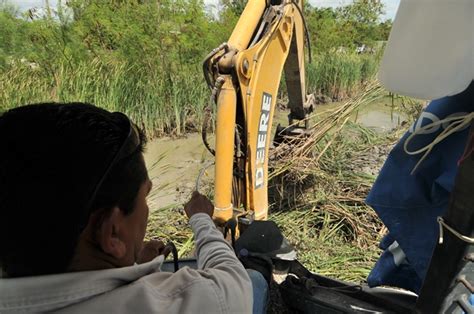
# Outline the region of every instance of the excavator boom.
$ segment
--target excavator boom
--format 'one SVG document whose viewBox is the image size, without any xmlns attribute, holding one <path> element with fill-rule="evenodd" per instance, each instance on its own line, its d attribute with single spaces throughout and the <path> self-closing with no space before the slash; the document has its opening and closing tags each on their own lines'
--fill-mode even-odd
<svg viewBox="0 0 474 314">
<path fill-rule="evenodd" d="M 238 217 L 240 223 L 266 219 L 268 214 L 268 154 L 271 141 L 272 124 L 278 90 L 283 70 L 288 88 L 290 114 L 289 118 L 291 123 L 298 120 L 303 120 L 312 108 L 307 102 L 304 81 L 304 53 L 305 27 L 302 12 L 303 3 L 288 0 L 277 3 L 268 3 L 262 0 L 250 0 L 244 10 L 228 42 L 213 50 L 204 63 L 205 76 L 216 97 L 217 109 L 216 121 L 215 164 L 215 221 L 223 223 Z"/>
</svg>

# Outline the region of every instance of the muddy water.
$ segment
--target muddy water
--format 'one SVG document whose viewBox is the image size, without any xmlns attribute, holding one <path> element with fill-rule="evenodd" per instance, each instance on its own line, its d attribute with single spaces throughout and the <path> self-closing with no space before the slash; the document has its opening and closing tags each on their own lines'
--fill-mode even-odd
<svg viewBox="0 0 474 314">
<path fill-rule="evenodd" d="M 201 135 L 196 133 L 183 138 L 159 138 L 148 143 L 145 159 L 154 187 L 149 197 L 150 210 L 172 206 L 181 205 L 187 200 L 194 189 L 197 177 L 201 169 L 213 162 L 213 157 L 206 149 L 202 143 Z M 352 115 L 352 121 L 356 122 L 380 132 L 388 131 L 400 125 L 406 118 L 401 114 L 392 110 L 390 99 L 387 98 L 379 102 L 370 104 Z M 287 126 L 287 111 L 278 111 L 274 118 L 274 130 L 278 123 Z M 204 172 L 203 179 L 204 183 L 213 181 L 213 166 Z M 321 106 L 316 110 L 329 111 L 337 108 L 342 103 L 335 103 Z M 209 141 L 212 147 L 214 140 L 210 136 Z"/>
<path fill-rule="evenodd" d="M 359 123 L 364 126 L 368 127 L 380 132 L 384 132 L 389 131 L 399 126 L 404 122 L 407 121 L 407 117 L 403 114 L 394 110 L 389 99 L 376 102 L 377 103 L 370 104 L 362 109 L 353 114 L 353 121 Z"/>
<path fill-rule="evenodd" d="M 403 114 L 396 111 L 392 105 L 390 97 L 386 97 L 376 102 L 366 105 L 361 109 L 353 113 L 351 119 L 352 121 L 373 129 L 378 132 L 387 132 L 401 125 L 408 118 Z M 337 109 L 345 103 L 343 102 L 334 102 L 334 103 L 319 105 L 316 108 L 316 113 L 322 114 L 331 112 Z M 279 123 L 287 126 L 288 122 L 287 116 L 289 112 L 283 111 L 279 111 L 275 113 L 274 122 L 274 127 Z"/>
<path fill-rule="evenodd" d="M 172 138 L 162 138 L 156 139 L 148 143 L 145 158 L 150 178 L 153 183 L 153 188 L 148 199 L 151 211 L 160 208 L 182 204 L 188 198 L 190 193 L 194 190 L 196 178 L 203 167 L 213 160 L 213 156 L 208 152 L 202 143 L 201 135 L 196 133 L 188 135 L 186 138 L 170 139 Z M 204 180 L 209 180 L 213 176 L 212 167 L 204 174 Z M 209 142 L 213 142 L 212 137 Z"/>
</svg>

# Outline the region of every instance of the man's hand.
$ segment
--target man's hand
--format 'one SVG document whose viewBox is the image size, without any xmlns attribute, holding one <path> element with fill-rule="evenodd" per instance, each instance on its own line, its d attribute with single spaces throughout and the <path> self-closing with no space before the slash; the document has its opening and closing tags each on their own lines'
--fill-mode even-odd
<svg viewBox="0 0 474 314">
<path fill-rule="evenodd" d="M 142 249 L 137 260 L 137 263 L 140 264 L 148 262 L 160 255 L 165 255 L 165 259 L 169 254 L 171 251 L 171 247 L 165 245 L 162 241 L 156 240 L 150 240 L 144 244 Z"/>
<path fill-rule="evenodd" d="M 214 207 L 213 205 L 206 196 L 202 195 L 198 192 L 194 191 L 190 200 L 185 206 L 184 208 L 186 215 L 190 218 L 195 214 L 199 213 L 203 213 L 208 214 L 211 218 L 213 215 Z"/>
</svg>

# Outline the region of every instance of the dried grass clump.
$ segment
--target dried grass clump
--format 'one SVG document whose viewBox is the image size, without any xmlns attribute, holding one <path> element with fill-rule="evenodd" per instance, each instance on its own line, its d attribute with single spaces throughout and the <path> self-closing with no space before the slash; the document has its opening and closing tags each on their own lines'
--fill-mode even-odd
<svg viewBox="0 0 474 314">
<path fill-rule="evenodd" d="M 169 207 L 164 207 L 150 213 L 146 236 L 147 236 L 146 240 L 153 238 L 157 238 L 165 242 L 172 241 L 175 245 L 178 251 L 178 255 L 182 258 L 190 255 L 190 254 L 194 248 L 193 234 L 188 224 L 188 220 L 184 213 L 180 210 L 178 206 L 171 206 Z"/>
<path fill-rule="evenodd" d="M 370 83 L 364 92 L 333 111 L 322 116 L 318 115 L 308 118 L 315 121 L 308 134 L 286 139 L 285 143 L 277 147 L 271 152 L 270 199 L 272 203 L 270 217 L 280 225 L 285 235 L 296 247 L 300 255 L 299 259 L 310 269 L 324 275 L 334 276 L 346 280 L 360 281 L 365 279 L 378 255 L 377 245 L 385 230 L 374 211 L 365 204 L 364 200 L 375 178 L 362 173 L 355 173 L 351 170 L 353 161 L 369 148 L 382 143 L 386 138 L 349 121 L 351 114 L 361 107 L 383 97 L 386 92 L 376 83 Z"/>
</svg>

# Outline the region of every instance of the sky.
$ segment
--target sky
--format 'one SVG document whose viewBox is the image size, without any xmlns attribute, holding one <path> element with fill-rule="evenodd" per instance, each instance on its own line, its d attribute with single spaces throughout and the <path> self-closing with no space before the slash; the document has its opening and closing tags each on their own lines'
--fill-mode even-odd
<svg viewBox="0 0 474 314">
<path fill-rule="evenodd" d="M 353 0 L 305 0 L 308 1 L 312 5 L 318 7 L 335 7 L 342 6 L 350 4 Z M 400 0 L 382 0 L 385 6 L 385 14 L 386 15 L 382 16 L 382 20 L 391 19 L 393 20 L 394 18 L 400 2 Z"/>
<path fill-rule="evenodd" d="M 318 7 L 336 7 L 345 5 L 350 4 L 353 0 L 308 0 L 311 5 Z M 386 13 L 382 18 L 382 20 L 393 19 L 398 8 L 400 0 L 381 0 L 385 5 L 385 9 Z M 9 1 L 17 6 L 23 11 L 33 7 L 43 7 L 45 0 L 11 0 Z M 205 4 L 212 4 L 218 2 L 215 0 L 205 0 Z M 56 6 L 57 0 L 49 0 L 51 6 Z"/>
</svg>

